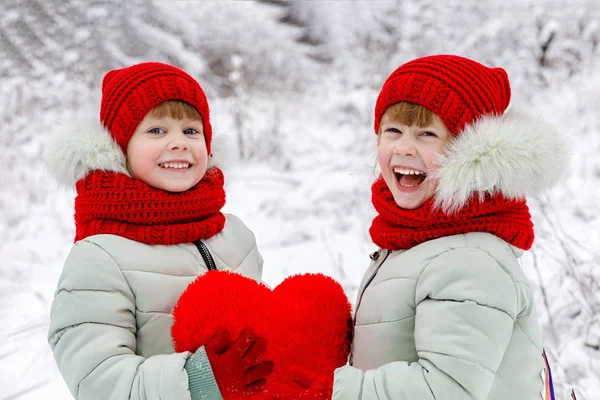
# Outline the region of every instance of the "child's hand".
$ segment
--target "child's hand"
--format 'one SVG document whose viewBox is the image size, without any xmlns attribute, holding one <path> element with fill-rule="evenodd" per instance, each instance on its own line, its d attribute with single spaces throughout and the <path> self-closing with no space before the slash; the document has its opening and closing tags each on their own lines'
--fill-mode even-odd
<svg viewBox="0 0 600 400">
<path fill-rule="evenodd" d="M 275 383 L 269 384 L 265 389 L 268 398 L 272 400 L 331 400 L 332 396 L 333 382 L 333 376 L 314 376 L 300 369 L 295 369 L 290 371 L 289 378 L 286 382 Z"/>
<path fill-rule="evenodd" d="M 274 364 L 270 361 L 261 361 L 260 359 L 265 353 L 267 341 L 261 337 L 256 337 L 254 331 L 248 329 L 243 331 L 234 343 L 230 343 L 229 332 L 225 329 L 219 329 L 205 347 L 217 384 L 222 394 L 225 399 L 241 394 L 248 396 L 262 391 L 267 377 L 272 371 Z"/>
</svg>

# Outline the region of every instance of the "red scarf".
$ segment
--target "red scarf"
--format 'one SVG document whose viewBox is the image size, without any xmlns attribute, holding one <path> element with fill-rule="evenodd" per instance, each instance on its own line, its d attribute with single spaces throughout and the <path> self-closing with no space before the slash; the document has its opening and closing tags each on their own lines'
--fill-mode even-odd
<svg viewBox="0 0 600 400">
<path fill-rule="evenodd" d="M 225 203 L 224 179 L 221 170 L 217 168 L 211 168 L 197 185 L 187 191 L 175 193 L 153 188 L 140 180 L 130 178 L 120 173 L 100 171 L 94 171 L 76 183 L 77 195 L 75 201 L 75 217 L 76 231 L 75 242 L 92 235 L 101 234 L 114 234 L 143 243 L 157 245 L 169 245 L 193 242 L 200 239 L 207 239 L 220 232 L 224 228 L 225 218 L 220 211 Z"/>
<path fill-rule="evenodd" d="M 433 210 L 433 199 L 429 199 L 420 207 L 414 210 L 402 209 L 395 202 L 392 194 L 383 179 L 378 178 L 372 186 L 372 202 L 378 214 L 373 220 L 370 230 L 370 234 L 374 243 L 380 247 L 389 250 L 408 249 L 429 240 L 442 237 L 471 232 L 488 232 L 521 249 L 526 250 L 530 249 L 534 239 L 533 224 L 525 200 L 507 200 L 502 195 L 488 196 L 481 202 L 476 197 L 454 215 L 447 215 L 439 209 Z"/>
</svg>

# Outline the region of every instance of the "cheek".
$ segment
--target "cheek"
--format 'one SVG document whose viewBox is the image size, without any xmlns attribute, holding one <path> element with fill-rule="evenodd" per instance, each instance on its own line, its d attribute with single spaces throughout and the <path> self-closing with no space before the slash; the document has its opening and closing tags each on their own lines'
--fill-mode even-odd
<svg viewBox="0 0 600 400">
<path fill-rule="evenodd" d="M 438 158 L 438 154 L 444 153 L 445 147 L 443 146 L 436 146 L 429 149 L 423 154 L 422 153 L 423 160 L 428 171 L 428 173 L 438 168 L 438 164 L 437 162 Z"/>
<path fill-rule="evenodd" d="M 206 166 L 208 162 L 208 157 L 207 150 L 205 145 L 201 145 L 194 148 L 194 157 L 196 160 L 198 164 Z"/>
<path fill-rule="evenodd" d="M 380 143 L 378 146 L 378 162 L 381 170 L 383 171 L 389 166 L 389 162 L 391 157 L 391 152 L 389 148 L 383 144 Z"/>
<path fill-rule="evenodd" d="M 128 149 L 128 164 L 130 168 L 134 174 L 139 174 L 144 172 L 150 170 L 156 166 L 156 161 L 159 155 L 160 155 L 160 151 L 156 151 L 153 146 L 137 146 L 132 148 Z"/>
</svg>

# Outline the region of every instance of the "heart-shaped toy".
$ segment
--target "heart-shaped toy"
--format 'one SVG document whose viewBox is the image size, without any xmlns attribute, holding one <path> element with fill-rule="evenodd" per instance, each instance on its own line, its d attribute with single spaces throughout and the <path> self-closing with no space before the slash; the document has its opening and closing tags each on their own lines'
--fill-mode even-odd
<svg viewBox="0 0 600 400">
<path fill-rule="evenodd" d="M 309 372 L 315 376 L 332 375 L 335 369 L 346 364 L 352 337 L 352 327 L 351 306 L 340 284 L 330 277 L 320 274 L 301 274 L 288 277 L 282 283 L 272 290 L 265 285 L 235 273 L 224 271 L 209 271 L 196 279 L 184 291 L 173 310 L 174 321 L 171 332 L 176 352 L 195 351 L 201 346 L 205 345 L 219 328 L 226 328 L 234 340 L 244 329 L 250 328 L 267 340 L 267 349 L 264 358 L 273 361 L 274 367 L 269 379 L 275 382 L 289 381 L 289 372 L 297 368 Z"/>
</svg>

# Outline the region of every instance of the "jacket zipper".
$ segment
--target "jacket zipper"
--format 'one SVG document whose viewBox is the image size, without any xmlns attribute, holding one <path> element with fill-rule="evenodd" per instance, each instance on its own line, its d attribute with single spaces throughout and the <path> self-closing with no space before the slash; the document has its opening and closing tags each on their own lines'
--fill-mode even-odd
<svg viewBox="0 0 600 400">
<path fill-rule="evenodd" d="M 386 254 L 375 269 L 374 273 L 372 274 L 366 282 L 361 292 L 356 305 L 356 308 L 353 320 L 354 330 L 355 330 L 358 313 L 363 296 L 367 288 L 376 276 L 379 270 L 387 258 L 391 251 L 386 250 Z M 353 366 L 353 353 L 351 353 L 349 359 L 349 365 Z M 361 387 L 360 392 L 361 394 L 359 398 L 363 397 L 362 396 L 362 387 L 364 382 L 361 382 Z M 378 258 L 376 262 L 380 261 Z"/>
<path fill-rule="evenodd" d="M 206 245 L 200 240 L 199 240 L 195 242 L 194 243 L 198 249 L 209 271 L 213 270 L 217 270 L 216 265 L 212 256 Z"/>
<path fill-rule="evenodd" d="M 378 266 L 376 268 L 374 272 L 369 278 L 365 284 L 361 292 L 357 303 L 355 317 L 355 325 L 356 323 L 356 316 L 358 315 L 358 311 L 362 300 L 363 295 L 367 288 L 374 279 L 376 276 L 379 270 L 383 264 L 386 260 L 391 251 L 387 250 L 385 255 Z"/>
</svg>

